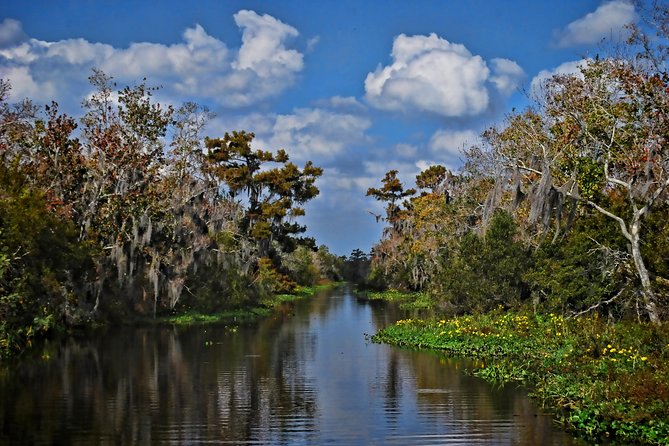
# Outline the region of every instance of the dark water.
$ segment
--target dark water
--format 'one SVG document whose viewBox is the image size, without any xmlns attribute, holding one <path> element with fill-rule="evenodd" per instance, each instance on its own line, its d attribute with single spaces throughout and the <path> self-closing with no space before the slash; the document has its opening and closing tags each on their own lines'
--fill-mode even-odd
<svg viewBox="0 0 669 446">
<path fill-rule="evenodd" d="M 185 329 L 162 327 L 118 329 L 92 339 L 69 339 L 44 350 L 44 358 L 2 368 L 0 372 L 0 444 L 122 445 L 127 444 L 340 444 L 553 445 L 579 444 L 556 427 L 549 417 L 539 414 L 535 405 L 522 392 L 512 388 L 496 390 L 480 380 L 462 374 L 463 363 L 431 353 L 406 351 L 367 342 L 364 333 L 370 334 L 400 317 L 397 311 L 383 305 L 372 305 L 358 300 L 343 290 L 284 307 L 277 315 L 253 325 L 234 329 L 222 327 L 192 327 Z"/>
</svg>

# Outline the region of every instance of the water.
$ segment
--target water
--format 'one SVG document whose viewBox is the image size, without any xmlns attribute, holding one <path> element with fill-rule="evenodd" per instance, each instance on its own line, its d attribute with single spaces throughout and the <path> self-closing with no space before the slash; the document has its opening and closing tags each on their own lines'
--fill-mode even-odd
<svg viewBox="0 0 669 446">
<path fill-rule="evenodd" d="M 0 444 L 124 445 L 129 444 L 230 444 L 453 445 L 568 445 L 581 444 L 557 428 L 551 418 L 540 413 L 524 392 L 513 388 L 495 389 L 478 379 L 461 373 L 466 364 L 430 352 L 413 352 L 367 342 L 364 334 L 371 334 L 401 317 L 397 310 L 385 305 L 371 305 L 342 290 L 283 307 L 276 315 L 252 325 L 236 327 L 169 327 L 121 328 L 87 340 L 71 338 L 45 349 L 45 358 L 27 361 L 0 369 Z"/>
</svg>

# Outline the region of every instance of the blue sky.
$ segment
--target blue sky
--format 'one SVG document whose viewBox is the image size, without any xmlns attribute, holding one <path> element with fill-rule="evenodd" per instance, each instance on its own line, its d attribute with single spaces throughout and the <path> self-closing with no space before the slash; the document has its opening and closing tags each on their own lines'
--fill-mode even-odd
<svg viewBox="0 0 669 446">
<path fill-rule="evenodd" d="M 309 159 L 326 170 L 318 184 L 322 194 L 307 205 L 308 233 L 337 254 L 346 255 L 356 248 L 368 251 L 379 238 L 383 227 L 369 212 L 382 213 L 380 205 L 364 195 L 368 187 L 377 187 L 386 170 L 399 169 L 405 182 L 411 183 L 419 171 L 435 163 L 458 169 L 462 145 L 473 144 L 484 128 L 501 123 L 506 112 L 526 106 L 528 93 L 544 77 L 556 71 L 573 72 L 579 60 L 596 54 L 602 38 L 619 39 L 626 23 L 639 21 L 639 13 L 628 0 L 499 1 L 355 0 L 323 1 L 141 1 L 46 0 L 5 2 L 0 10 L 0 76 L 13 84 L 12 99 L 32 98 L 37 104 L 57 100 L 69 114 L 80 114 L 80 102 L 92 91 L 86 80 L 94 66 L 114 76 L 119 86 L 138 84 L 145 76 L 150 84 L 163 86 L 157 96 L 161 102 L 177 105 L 189 99 L 209 107 L 216 115 L 205 133 L 213 138 L 233 129 L 256 132 L 256 147 L 273 150 L 284 148 L 298 165 Z"/>
</svg>

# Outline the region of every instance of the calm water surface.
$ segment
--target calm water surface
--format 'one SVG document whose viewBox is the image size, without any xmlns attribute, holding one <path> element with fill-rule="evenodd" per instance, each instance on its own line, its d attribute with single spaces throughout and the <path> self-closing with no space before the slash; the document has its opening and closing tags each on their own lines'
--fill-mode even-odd
<svg viewBox="0 0 669 446">
<path fill-rule="evenodd" d="M 70 339 L 44 349 L 48 357 L 0 368 L 0 444 L 124 445 L 129 444 L 266 444 L 491 445 L 575 445 L 580 443 L 558 429 L 548 416 L 542 415 L 523 392 L 512 388 L 494 389 L 483 381 L 462 374 L 463 362 L 453 361 L 433 353 L 407 351 L 367 342 L 364 334 L 371 334 L 402 316 L 386 305 L 371 305 L 341 290 L 283 307 L 279 314 L 255 324 L 237 327 L 173 327 L 121 328 L 90 339 Z"/>
</svg>

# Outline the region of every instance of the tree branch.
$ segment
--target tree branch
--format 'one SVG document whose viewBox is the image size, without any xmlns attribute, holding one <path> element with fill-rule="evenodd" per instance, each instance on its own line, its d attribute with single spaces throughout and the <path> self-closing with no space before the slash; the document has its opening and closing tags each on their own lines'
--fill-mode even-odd
<svg viewBox="0 0 669 446">
<path fill-rule="evenodd" d="M 572 313 L 572 315 L 567 317 L 566 319 L 568 319 L 575 318 L 591 311 L 601 306 L 602 305 L 607 305 L 611 303 L 617 299 L 625 290 L 625 288 L 622 288 L 616 295 L 609 299 L 604 301 L 601 301 L 593 305 L 588 308 L 577 313 Z"/>
</svg>

